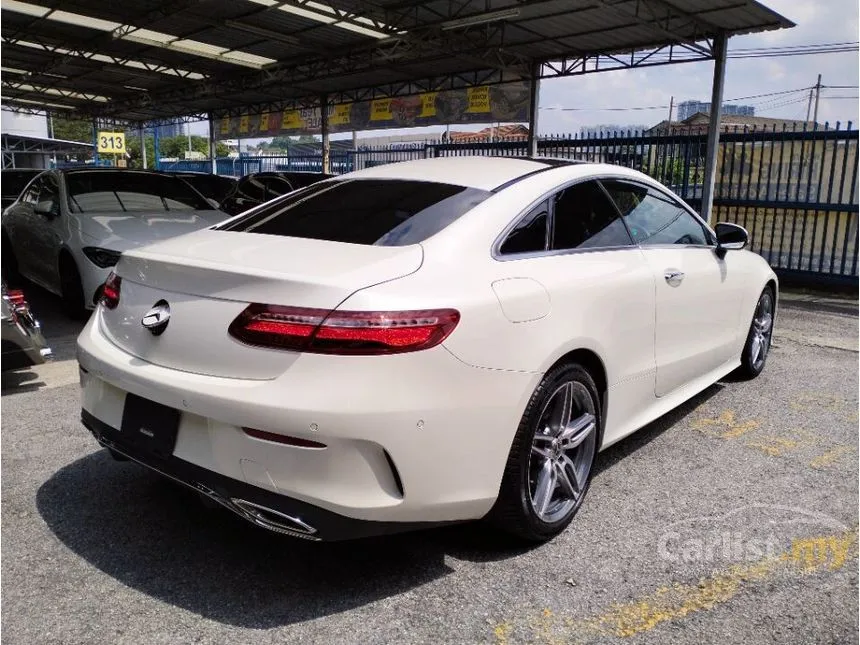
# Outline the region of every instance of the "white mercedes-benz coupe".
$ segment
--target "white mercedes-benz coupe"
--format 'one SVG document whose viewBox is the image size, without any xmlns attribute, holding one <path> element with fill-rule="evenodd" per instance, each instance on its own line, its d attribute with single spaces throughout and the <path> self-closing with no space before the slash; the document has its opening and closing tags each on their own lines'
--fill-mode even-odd
<svg viewBox="0 0 860 645">
<path fill-rule="evenodd" d="M 123 251 L 216 224 L 228 217 L 180 178 L 163 173 L 120 169 L 70 168 L 46 171 L 33 178 L 14 203 L 5 210 L 2 217 L 2 251 L 4 275 L 9 279 L 19 274 L 62 298 L 67 312 L 76 318 L 95 307 L 98 292 Z"/>
<path fill-rule="evenodd" d="M 118 458 L 129 458 L 189 486 L 257 525 L 302 538 L 332 540 L 482 518 L 527 541 L 548 540 L 567 527 L 586 495 L 597 452 L 637 430 L 735 370 L 747 378 L 759 375 L 767 359 L 777 302 L 777 278 L 762 257 L 745 250 L 747 231 L 728 223 L 711 228 L 666 188 L 639 172 L 615 166 L 546 159 L 456 157 L 405 162 L 358 171 L 288 194 L 207 229 L 123 253 L 103 292 L 99 307 L 78 339 L 84 425 Z"/>
</svg>

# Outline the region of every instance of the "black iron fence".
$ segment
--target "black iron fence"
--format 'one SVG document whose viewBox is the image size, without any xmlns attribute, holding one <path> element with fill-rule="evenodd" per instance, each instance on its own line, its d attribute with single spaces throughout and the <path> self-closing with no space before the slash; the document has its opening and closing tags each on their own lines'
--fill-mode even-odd
<svg viewBox="0 0 860 645">
<path fill-rule="evenodd" d="M 744 226 L 750 233 L 752 250 L 764 256 L 782 275 L 833 283 L 857 283 L 858 269 L 858 130 L 843 127 L 759 129 L 735 128 L 721 134 L 717 160 L 714 202 L 711 221 L 730 221 Z M 701 206 L 706 150 L 706 132 L 701 128 L 663 132 L 621 132 L 602 137 L 552 136 L 538 141 L 538 154 L 622 165 L 641 170 L 672 189 L 696 209 Z M 525 140 L 463 143 L 420 143 L 398 148 L 373 148 L 331 152 L 331 171 L 341 173 L 404 160 L 445 156 L 527 156 Z M 266 170 L 322 170 L 321 155 L 284 156 L 217 159 L 218 173 L 236 176 Z M 211 171 L 211 161 L 163 163 L 163 169 L 189 169 Z"/>
</svg>

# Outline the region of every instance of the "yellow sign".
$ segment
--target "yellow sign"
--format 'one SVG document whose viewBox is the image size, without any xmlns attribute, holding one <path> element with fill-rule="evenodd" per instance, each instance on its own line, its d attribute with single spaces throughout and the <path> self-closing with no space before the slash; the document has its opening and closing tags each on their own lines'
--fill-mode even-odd
<svg viewBox="0 0 860 645">
<path fill-rule="evenodd" d="M 489 87 L 485 86 L 468 88 L 468 96 L 469 106 L 467 110 L 468 113 L 482 113 L 491 112 L 490 108 Z"/>
<path fill-rule="evenodd" d="M 332 126 L 348 125 L 350 122 L 351 104 L 338 104 L 334 106 L 334 112 L 329 115 L 329 121 Z"/>
<path fill-rule="evenodd" d="M 390 120 L 392 119 L 391 106 L 391 99 L 380 99 L 371 101 L 371 121 Z"/>
<path fill-rule="evenodd" d="M 124 133 L 120 132 L 99 132 L 97 139 L 97 152 L 104 153 L 125 154 L 126 150 Z"/>
<path fill-rule="evenodd" d="M 422 102 L 422 108 L 420 117 L 425 118 L 431 118 L 436 116 L 436 112 L 435 103 L 438 92 L 432 92 L 428 93 L 421 94 Z"/>
<path fill-rule="evenodd" d="M 250 119 L 249 115 L 242 115 L 240 118 L 239 128 L 239 132 L 244 134 L 249 132 Z"/>
<path fill-rule="evenodd" d="M 297 110 L 285 110 L 282 115 L 281 125 L 282 129 L 299 129 L 305 125 Z"/>
</svg>

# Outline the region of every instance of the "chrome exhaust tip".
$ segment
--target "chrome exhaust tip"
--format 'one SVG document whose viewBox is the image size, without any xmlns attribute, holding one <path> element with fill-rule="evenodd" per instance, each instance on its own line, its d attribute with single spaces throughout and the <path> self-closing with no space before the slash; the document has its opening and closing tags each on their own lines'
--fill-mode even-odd
<svg viewBox="0 0 860 645">
<path fill-rule="evenodd" d="M 317 535 L 318 530 L 298 518 L 287 515 L 281 512 L 243 499 L 223 497 L 209 487 L 198 482 L 186 481 L 165 472 L 154 466 L 123 452 L 112 442 L 97 432 L 91 430 L 100 444 L 114 454 L 124 457 L 194 490 L 202 496 L 211 500 L 259 527 L 278 533 L 293 537 L 315 541 L 322 541 Z"/>
<path fill-rule="evenodd" d="M 320 540 L 316 537 L 317 529 L 311 526 L 299 518 L 288 515 L 281 512 L 243 499 L 231 498 L 230 502 L 236 512 L 255 524 L 272 531 L 312 540 Z"/>
</svg>

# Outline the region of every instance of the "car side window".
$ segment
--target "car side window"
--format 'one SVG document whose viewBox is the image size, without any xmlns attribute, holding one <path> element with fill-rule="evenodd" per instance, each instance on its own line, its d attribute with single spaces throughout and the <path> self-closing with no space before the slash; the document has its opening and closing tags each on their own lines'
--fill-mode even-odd
<svg viewBox="0 0 860 645">
<path fill-rule="evenodd" d="M 548 202 L 544 201 L 534 208 L 518 222 L 516 226 L 509 234 L 500 247 L 500 254 L 505 255 L 542 251 L 546 250 L 548 217 Z"/>
<path fill-rule="evenodd" d="M 710 237 L 703 225 L 678 202 L 662 192 L 639 185 L 621 181 L 603 181 L 604 186 L 620 210 L 635 242 L 641 245 L 711 245 Z"/>
<path fill-rule="evenodd" d="M 615 207 L 596 181 L 587 181 L 570 186 L 553 197 L 554 206 L 552 222 L 553 231 L 551 248 L 555 250 L 632 246 L 633 242 Z"/>
<path fill-rule="evenodd" d="M 58 214 L 60 201 L 59 188 L 56 176 L 52 174 L 46 174 L 41 177 L 40 182 L 40 187 L 37 204 L 38 208 L 43 211 Z"/>
<path fill-rule="evenodd" d="M 20 202 L 35 205 L 38 201 L 42 179 L 40 178 L 35 178 L 25 190 L 20 197 Z"/>
</svg>

